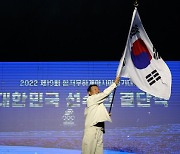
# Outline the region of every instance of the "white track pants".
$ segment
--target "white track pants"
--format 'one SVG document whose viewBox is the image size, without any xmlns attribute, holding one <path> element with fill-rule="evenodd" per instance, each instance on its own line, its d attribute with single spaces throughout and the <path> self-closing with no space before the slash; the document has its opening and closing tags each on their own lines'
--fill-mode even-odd
<svg viewBox="0 0 180 154">
<path fill-rule="evenodd" d="M 89 128 L 84 130 L 84 134 L 82 142 L 82 154 L 103 154 L 103 132 L 101 127 L 100 127 L 93 126 Z"/>
</svg>

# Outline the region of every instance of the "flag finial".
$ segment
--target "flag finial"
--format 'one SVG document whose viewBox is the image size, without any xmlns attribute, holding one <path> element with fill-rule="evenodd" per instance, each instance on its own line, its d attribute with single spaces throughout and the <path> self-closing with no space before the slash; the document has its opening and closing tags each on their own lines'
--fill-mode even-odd
<svg viewBox="0 0 180 154">
<path fill-rule="evenodd" d="M 134 5 L 136 8 L 138 5 L 138 4 L 137 0 L 135 0 Z"/>
</svg>

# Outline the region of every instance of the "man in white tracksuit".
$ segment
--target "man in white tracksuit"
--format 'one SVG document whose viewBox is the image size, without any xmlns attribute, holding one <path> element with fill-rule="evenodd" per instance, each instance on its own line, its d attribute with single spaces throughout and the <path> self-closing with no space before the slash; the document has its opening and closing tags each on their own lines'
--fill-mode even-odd
<svg viewBox="0 0 180 154">
<path fill-rule="evenodd" d="M 105 107 L 103 103 L 104 101 L 111 93 L 117 86 L 117 85 L 119 82 L 120 78 L 118 76 L 111 85 L 102 92 L 101 93 L 97 85 L 90 85 L 87 90 L 89 95 L 89 96 L 87 99 L 87 105 L 84 112 L 85 118 L 85 124 L 84 133 L 82 141 L 82 154 L 103 154 L 103 133 L 105 132 L 104 127 L 104 122 L 107 121 L 112 122 L 110 116 Z"/>
</svg>

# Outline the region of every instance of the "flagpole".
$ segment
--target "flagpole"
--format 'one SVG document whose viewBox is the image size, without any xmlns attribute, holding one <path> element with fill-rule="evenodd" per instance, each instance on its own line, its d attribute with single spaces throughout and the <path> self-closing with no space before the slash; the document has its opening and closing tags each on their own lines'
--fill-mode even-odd
<svg viewBox="0 0 180 154">
<path fill-rule="evenodd" d="M 112 106 L 115 94 L 116 90 L 116 88 L 115 88 L 113 93 L 113 97 L 111 103 L 109 111 L 109 115 L 111 112 Z"/>
<path fill-rule="evenodd" d="M 116 88 L 115 88 L 113 93 L 113 97 L 111 103 L 109 111 L 109 115 L 111 112 L 111 111 L 113 103 L 116 90 Z M 138 4 L 137 0 L 135 0 L 134 5 L 135 8 L 137 8 Z M 117 68 L 120 68 L 119 73 L 119 77 L 121 72 L 122 66 L 123 64 L 120 64 L 120 67 Z M 122 59 L 124 59 L 125 55 L 125 52 L 122 57 Z M 130 28 L 132 26 L 132 22 L 131 24 Z M 126 43 L 126 48 L 127 46 L 127 41 Z M 121 62 L 123 63 L 123 60 Z M 130 31 L 129 30 L 129 32 L 130 32 Z M 128 35 L 129 37 L 129 34 Z"/>
</svg>

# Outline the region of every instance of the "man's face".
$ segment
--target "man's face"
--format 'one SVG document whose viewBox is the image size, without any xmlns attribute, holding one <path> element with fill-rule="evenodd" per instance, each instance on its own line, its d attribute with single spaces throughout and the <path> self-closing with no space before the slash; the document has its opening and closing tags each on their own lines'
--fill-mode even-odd
<svg viewBox="0 0 180 154">
<path fill-rule="evenodd" d="M 91 95 L 98 94 L 100 91 L 98 87 L 96 86 L 92 86 L 90 92 L 89 90 L 89 95 Z"/>
</svg>

